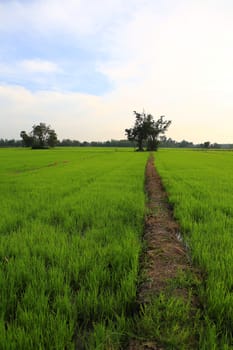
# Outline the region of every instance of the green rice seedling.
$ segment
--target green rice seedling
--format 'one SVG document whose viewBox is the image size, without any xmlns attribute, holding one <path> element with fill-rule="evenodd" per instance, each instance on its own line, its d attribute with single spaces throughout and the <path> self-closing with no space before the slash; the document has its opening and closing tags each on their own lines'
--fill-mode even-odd
<svg viewBox="0 0 233 350">
<path fill-rule="evenodd" d="M 174 209 L 174 214 L 180 223 L 183 237 L 188 246 L 193 263 L 199 267 L 205 277 L 203 283 L 199 285 L 199 291 L 204 310 L 206 321 L 205 325 L 206 331 L 200 329 L 201 338 L 200 343 L 200 349 L 231 349 L 233 341 L 232 325 L 233 321 L 233 298 L 232 294 L 233 282 L 232 272 L 233 260 L 233 218 L 232 214 L 233 208 L 232 196 L 233 186 L 233 153 L 224 151 L 210 151 L 206 152 L 191 150 L 161 150 L 156 156 L 156 166 L 161 176 L 170 201 Z"/>
<path fill-rule="evenodd" d="M 190 320 L 190 306 L 189 301 L 185 301 L 179 297 L 173 297 L 167 294 L 161 293 L 160 295 L 153 298 L 150 303 L 141 307 L 141 311 L 138 317 L 136 317 L 133 330 L 133 336 L 144 341 L 156 341 L 156 345 L 168 349 L 192 349 L 195 341 L 192 337 L 196 330 L 195 320 Z"/>
<path fill-rule="evenodd" d="M 148 154 L 139 154 L 126 149 L 117 151 L 110 149 L 61 148 L 52 150 L 5 149 L 0 151 L 2 166 L 0 172 L 1 215 L 0 220 L 0 290 L 1 297 L 0 316 L 0 349 L 72 349 L 76 347 L 112 349 L 117 349 L 126 337 L 127 320 L 134 311 L 138 272 L 138 257 L 140 253 L 144 214 L 144 170 Z"/>
</svg>

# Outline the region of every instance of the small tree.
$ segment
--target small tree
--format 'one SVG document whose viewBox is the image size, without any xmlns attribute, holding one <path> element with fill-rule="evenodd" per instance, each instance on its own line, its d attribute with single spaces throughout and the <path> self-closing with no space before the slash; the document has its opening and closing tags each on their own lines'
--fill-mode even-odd
<svg viewBox="0 0 233 350">
<path fill-rule="evenodd" d="M 203 146 L 204 144 L 204 148 L 208 149 L 209 147 L 210 149 L 210 143 L 211 142 L 208 141 L 204 142 Z"/>
<path fill-rule="evenodd" d="M 49 125 L 48 127 L 45 123 L 41 123 L 37 125 L 33 125 L 32 130 L 29 134 L 28 136 L 25 131 L 21 131 L 20 136 L 22 137 L 24 146 L 27 147 L 31 147 L 34 149 L 44 149 L 55 146 L 57 142 L 57 136 L 54 130 L 52 130 Z"/>
<path fill-rule="evenodd" d="M 153 151 L 157 150 L 159 142 L 158 138 L 160 134 L 164 134 L 167 129 L 172 122 L 164 120 L 165 116 L 161 116 L 156 122 L 151 114 L 140 113 L 134 111 L 134 113 L 136 116 L 134 127 L 129 129 L 125 129 L 125 133 L 126 133 L 128 140 L 136 142 L 138 147 L 138 151 L 143 151 L 143 144 L 146 143 L 147 145 L 147 150 Z"/>
</svg>

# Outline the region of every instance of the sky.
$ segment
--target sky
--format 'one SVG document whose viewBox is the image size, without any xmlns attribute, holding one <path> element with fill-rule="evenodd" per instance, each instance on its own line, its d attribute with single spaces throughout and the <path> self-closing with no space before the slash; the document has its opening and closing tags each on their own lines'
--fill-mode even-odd
<svg viewBox="0 0 233 350">
<path fill-rule="evenodd" d="M 206 141 L 233 144 L 233 0 L 69 0 L 0 0 L 0 138 L 18 138 L 21 130 L 29 132 L 34 124 L 44 122 L 52 127 L 57 133 L 60 140 L 67 138 L 83 141 L 100 141 L 125 138 L 124 130 L 134 125 L 133 111 L 151 113 L 156 120 L 162 115 L 173 122 L 165 135 L 179 141 L 184 139 L 197 143 Z"/>
</svg>

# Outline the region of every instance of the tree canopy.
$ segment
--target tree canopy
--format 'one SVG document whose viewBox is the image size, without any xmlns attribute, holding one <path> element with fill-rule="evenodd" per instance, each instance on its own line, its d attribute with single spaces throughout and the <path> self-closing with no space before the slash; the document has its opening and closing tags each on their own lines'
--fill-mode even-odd
<svg viewBox="0 0 233 350">
<path fill-rule="evenodd" d="M 161 116 L 156 122 L 151 114 L 146 114 L 145 112 L 141 113 L 134 111 L 135 117 L 136 118 L 135 123 L 133 127 L 129 129 L 124 129 L 127 136 L 128 140 L 133 141 L 137 143 L 138 151 L 142 151 L 145 143 L 148 150 L 153 151 L 157 150 L 159 142 L 158 136 L 165 133 L 171 123 L 171 121 L 164 120 L 165 116 Z"/>
<path fill-rule="evenodd" d="M 48 148 L 53 147 L 56 145 L 57 141 L 57 135 L 53 129 L 52 129 L 44 123 L 41 123 L 37 125 L 33 125 L 32 130 L 28 135 L 25 131 L 21 131 L 20 135 L 22 139 L 24 147 L 31 147 L 34 149 L 44 149 Z"/>
</svg>

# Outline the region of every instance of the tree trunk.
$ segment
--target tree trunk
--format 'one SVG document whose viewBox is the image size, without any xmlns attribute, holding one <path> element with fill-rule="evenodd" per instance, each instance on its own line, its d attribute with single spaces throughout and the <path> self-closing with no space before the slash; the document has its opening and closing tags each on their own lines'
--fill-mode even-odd
<svg viewBox="0 0 233 350">
<path fill-rule="evenodd" d="M 143 141 L 144 140 L 140 139 L 138 141 L 138 151 L 143 151 Z"/>
</svg>

